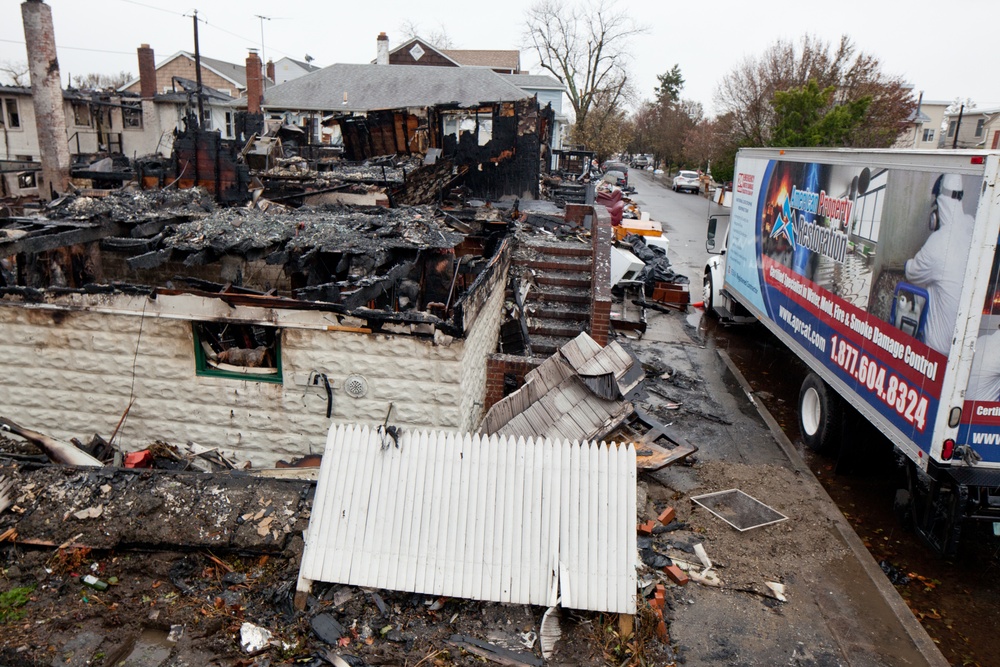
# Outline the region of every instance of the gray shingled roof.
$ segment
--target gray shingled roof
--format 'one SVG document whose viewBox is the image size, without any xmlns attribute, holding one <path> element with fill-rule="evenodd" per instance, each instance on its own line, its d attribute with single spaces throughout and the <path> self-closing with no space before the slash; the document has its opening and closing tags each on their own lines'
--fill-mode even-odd
<svg viewBox="0 0 1000 667">
<path fill-rule="evenodd" d="M 530 97 L 527 93 L 488 68 L 468 67 L 424 67 L 404 65 L 336 64 L 293 80 L 268 88 L 265 93 L 263 107 L 271 109 L 362 111 L 411 107 L 424 107 L 454 102 L 463 105 L 474 105 L 482 102 L 509 101 Z"/>
<path fill-rule="evenodd" d="M 532 89 L 536 90 L 549 89 L 566 91 L 566 86 L 551 76 L 545 75 L 515 74 L 502 74 L 501 76 L 515 85 L 523 89 Z"/>
<path fill-rule="evenodd" d="M 202 55 L 200 58 L 203 64 L 217 71 L 222 75 L 234 81 L 241 87 L 245 88 L 247 79 L 245 66 L 232 63 L 213 58 L 207 57 Z M 192 59 L 194 59 L 194 54 L 189 54 Z"/>
</svg>

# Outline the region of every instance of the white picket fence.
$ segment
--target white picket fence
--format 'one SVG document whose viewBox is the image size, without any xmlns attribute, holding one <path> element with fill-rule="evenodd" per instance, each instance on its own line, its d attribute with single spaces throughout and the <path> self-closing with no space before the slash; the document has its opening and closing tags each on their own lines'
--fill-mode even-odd
<svg viewBox="0 0 1000 667">
<path fill-rule="evenodd" d="M 492 601 L 565 607 L 632 614 L 636 609 L 636 455 L 634 446 L 540 440 L 442 432 L 404 432 L 397 442 L 377 429 L 346 424 L 331 428 L 322 462 L 300 573 L 300 590 L 317 581 Z"/>
</svg>

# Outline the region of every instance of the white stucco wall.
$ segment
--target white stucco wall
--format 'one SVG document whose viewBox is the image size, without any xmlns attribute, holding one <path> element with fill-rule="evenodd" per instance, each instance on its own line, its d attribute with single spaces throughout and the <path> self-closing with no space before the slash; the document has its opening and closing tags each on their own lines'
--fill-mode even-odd
<svg viewBox="0 0 1000 667">
<path fill-rule="evenodd" d="M 15 128 L 8 125 L 6 102 L 3 111 L 3 125 L 0 129 L 0 159 L 14 160 L 19 156 L 28 156 L 35 161 L 41 157 L 35 127 L 35 118 L 32 98 L 28 96 L 9 93 L 0 93 L 0 99 L 15 99 L 19 118 L 19 127 Z"/>
<path fill-rule="evenodd" d="M 276 461 L 322 451 L 331 421 L 382 424 L 391 402 L 393 408 L 390 422 L 405 428 L 470 430 L 479 419 L 485 393 L 487 357 L 495 348 L 503 302 L 503 279 L 486 301 L 464 338 L 436 346 L 430 338 L 396 334 L 370 334 L 328 330 L 329 326 L 343 326 L 329 313 L 229 306 L 214 299 L 186 296 L 74 296 L 53 304 L 29 306 L 0 302 L 0 358 L 4 358 L 4 382 L 0 384 L 0 414 L 26 426 L 65 440 L 76 437 L 86 442 L 95 431 L 108 439 L 133 396 L 134 402 L 120 437 L 124 450 L 139 450 L 159 439 L 178 445 L 188 441 L 233 452 L 260 468 Z M 281 328 L 281 384 L 196 375 L 192 321 L 224 319 L 272 325 Z M 333 387 L 333 416 L 326 418 L 327 397 L 322 385 L 305 385 L 311 371 L 327 374 Z M 344 391 L 344 379 L 358 373 L 366 379 L 369 392 L 362 398 L 353 398 Z"/>
</svg>

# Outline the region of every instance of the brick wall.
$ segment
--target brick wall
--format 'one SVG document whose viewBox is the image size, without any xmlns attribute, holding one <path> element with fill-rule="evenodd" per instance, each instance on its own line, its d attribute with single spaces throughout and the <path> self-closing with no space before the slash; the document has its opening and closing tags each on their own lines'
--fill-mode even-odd
<svg viewBox="0 0 1000 667">
<path fill-rule="evenodd" d="M 516 389 L 524 385 L 524 377 L 527 373 L 541 364 L 544 359 L 503 354 L 494 354 L 487 359 L 487 380 L 485 405 L 483 414 L 506 395 L 505 390 L 508 376 L 513 382 Z"/>
<path fill-rule="evenodd" d="M 488 360 L 497 347 L 503 310 L 506 270 L 493 293 L 477 314 L 464 342 L 464 354 L 461 384 L 462 391 L 461 404 L 457 407 L 462 418 L 458 429 L 465 432 L 473 431 L 488 408 L 487 402 L 488 382 Z"/>
<path fill-rule="evenodd" d="M 87 439 L 95 432 L 109 438 L 133 394 L 135 400 L 121 434 L 123 447 L 137 450 L 158 439 L 174 443 L 192 442 L 233 452 L 260 467 L 280 459 L 321 451 L 331 422 L 382 423 L 391 402 L 391 422 L 406 428 L 468 429 L 480 418 L 486 385 L 486 356 L 494 349 L 502 297 L 502 291 L 488 301 L 467 339 L 436 346 L 430 339 L 404 335 L 361 334 L 312 328 L 282 327 L 281 350 L 283 384 L 195 375 L 192 324 L 162 297 L 147 303 L 147 315 L 141 316 L 141 297 L 131 297 L 135 302 L 104 304 L 118 313 L 43 309 L 12 304 L 0 307 L 0 355 L 4 360 L 5 381 L 0 384 L 0 414 L 61 439 Z M 327 396 L 322 385 L 305 385 L 311 371 L 326 373 L 333 387 L 333 418 L 326 418 Z M 364 377 L 369 389 L 363 398 L 353 398 L 344 391 L 344 380 L 353 373 Z M 321 319 L 320 314 L 295 312 L 295 317 Z M 238 317 L 241 311 L 220 305 Z"/>
<path fill-rule="evenodd" d="M 608 343 L 610 328 L 611 294 L 610 279 L 610 249 L 613 238 L 613 230 L 610 215 L 604 206 L 595 206 L 594 213 L 592 234 L 593 252 L 592 289 L 593 298 L 591 310 L 591 337 L 599 344 L 603 346 Z"/>
</svg>

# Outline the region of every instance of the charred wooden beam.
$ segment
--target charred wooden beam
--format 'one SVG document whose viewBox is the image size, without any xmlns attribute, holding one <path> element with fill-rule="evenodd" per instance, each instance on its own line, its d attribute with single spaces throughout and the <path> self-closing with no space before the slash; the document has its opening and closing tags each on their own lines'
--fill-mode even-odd
<svg viewBox="0 0 1000 667">
<path fill-rule="evenodd" d="M 405 262 L 392 268 L 384 277 L 376 278 L 369 284 L 359 286 L 357 290 L 343 297 L 343 305 L 350 309 L 359 307 L 380 296 L 394 287 L 411 272 L 414 266 L 414 262 Z"/>
<path fill-rule="evenodd" d="M 161 266 L 169 261 L 173 254 L 173 248 L 164 248 L 166 249 L 157 250 L 133 257 L 127 258 L 126 263 L 130 269 L 135 270 L 152 269 Z"/>
<path fill-rule="evenodd" d="M 89 223 L 82 225 L 72 225 L 61 222 L 57 225 L 48 226 L 40 230 L 28 233 L 0 243 L 0 256 L 8 256 L 21 253 L 30 254 L 35 254 L 64 247 L 97 241 L 109 236 L 116 236 L 123 235 L 127 231 L 123 225 L 116 223 L 107 223 L 103 224 Z M 66 230 L 65 227 L 74 227 Z M 57 229 L 62 231 L 53 231 Z"/>
</svg>

